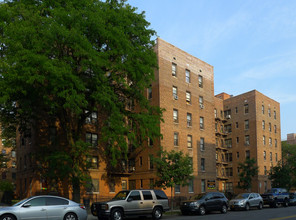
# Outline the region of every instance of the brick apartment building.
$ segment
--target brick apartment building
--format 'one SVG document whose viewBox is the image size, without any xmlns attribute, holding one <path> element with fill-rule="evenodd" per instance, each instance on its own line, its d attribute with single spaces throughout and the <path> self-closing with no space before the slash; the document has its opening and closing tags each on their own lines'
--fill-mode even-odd
<svg viewBox="0 0 296 220">
<path fill-rule="evenodd" d="M 287 143 L 291 145 L 296 145 L 296 134 L 294 133 L 290 133 L 292 134 L 287 134 Z"/>
<path fill-rule="evenodd" d="M 194 179 L 185 187 L 177 186 L 174 190 L 175 196 L 187 197 L 193 194 L 214 190 L 225 191 L 235 191 L 238 180 L 237 173 L 238 162 L 243 162 L 246 157 L 255 158 L 259 167 L 259 174 L 253 185 L 253 191 L 262 192 L 271 185 L 267 177 L 267 173 L 272 165 L 281 158 L 280 115 L 280 108 L 278 103 L 260 93 L 255 90 L 244 94 L 233 97 L 225 93 L 214 96 L 214 78 L 213 67 L 205 62 L 158 38 L 155 49 L 158 59 L 159 68 L 155 72 L 155 80 L 146 92 L 151 104 L 166 109 L 163 115 L 164 121 L 160 126 L 163 139 L 149 141 L 143 144 L 151 146 L 139 152 L 131 152 L 129 161 L 121 161 L 126 168 L 126 173 L 113 173 L 112 178 L 107 178 L 105 172 L 106 164 L 100 162 L 100 153 L 94 147 L 92 150 L 90 174 L 92 181 L 92 187 L 83 191 L 82 198 L 86 197 L 92 200 L 98 200 L 113 197 L 115 193 L 122 189 L 151 188 L 156 178 L 154 166 L 150 161 L 150 155 L 156 155 L 160 145 L 167 151 L 180 150 L 192 158 Z M 39 193 L 41 193 L 44 186 L 43 180 L 32 172 L 30 159 L 30 152 L 34 150 L 36 134 L 32 133 L 28 136 L 18 136 L 17 141 L 18 163 L 17 184 L 17 191 L 21 198 Z M 91 125 L 86 125 L 85 132 L 86 141 L 93 144 L 97 143 L 98 135 Z M 90 121 L 96 124 L 99 117 L 94 112 Z M 167 193 L 170 197 L 170 189 L 167 189 Z M 71 193 L 66 194 L 71 198 Z"/>
</svg>

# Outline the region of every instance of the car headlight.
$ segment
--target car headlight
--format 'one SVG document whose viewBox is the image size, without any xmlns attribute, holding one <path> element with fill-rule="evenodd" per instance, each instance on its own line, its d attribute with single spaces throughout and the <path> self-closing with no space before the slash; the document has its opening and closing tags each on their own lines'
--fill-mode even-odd
<svg viewBox="0 0 296 220">
<path fill-rule="evenodd" d="M 197 207 L 198 208 L 200 204 L 197 202 L 192 202 L 191 205 Z"/>
<path fill-rule="evenodd" d="M 243 205 L 246 201 L 247 200 L 241 200 L 240 202 L 239 200 L 239 205 Z"/>
<path fill-rule="evenodd" d="M 272 195 L 270 195 L 269 198 L 272 199 L 275 197 Z"/>
<path fill-rule="evenodd" d="M 102 210 L 108 210 L 109 206 L 108 208 L 108 204 L 102 204 L 101 207 Z"/>
</svg>

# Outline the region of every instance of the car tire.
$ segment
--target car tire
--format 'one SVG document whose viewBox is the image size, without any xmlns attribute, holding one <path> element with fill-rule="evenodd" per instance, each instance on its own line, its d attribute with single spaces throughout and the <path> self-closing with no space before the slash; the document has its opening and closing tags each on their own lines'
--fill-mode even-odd
<svg viewBox="0 0 296 220">
<path fill-rule="evenodd" d="M 227 205 L 225 204 L 223 204 L 221 208 L 221 213 L 223 214 L 227 213 Z"/>
<path fill-rule="evenodd" d="M 249 211 L 250 210 L 250 206 L 249 203 L 246 203 L 245 208 L 246 211 Z"/>
<path fill-rule="evenodd" d="M 155 209 L 154 207 L 152 214 L 152 218 L 155 220 L 161 219 L 162 218 L 162 214 L 163 212 L 161 208 L 160 207 L 156 207 Z"/>
<path fill-rule="evenodd" d="M 263 205 L 261 201 L 258 206 L 258 208 L 259 210 L 263 209 Z"/>
<path fill-rule="evenodd" d="M 273 206 L 273 208 L 278 208 L 278 206 L 279 206 L 277 201 L 274 201 Z"/>
<path fill-rule="evenodd" d="M 113 220 L 122 220 L 123 218 L 123 213 L 121 209 L 116 208 L 111 211 L 110 219 Z"/>
<path fill-rule="evenodd" d="M 289 206 L 288 199 L 285 199 L 283 205 L 284 207 L 288 207 Z"/>
<path fill-rule="evenodd" d="M 74 213 L 68 213 L 64 216 L 64 220 L 78 220 L 78 218 L 76 214 Z"/>
<path fill-rule="evenodd" d="M 7 214 L 6 214 L 2 216 L 1 215 L 0 220 L 16 220 L 16 219 L 13 215 Z"/>
<path fill-rule="evenodd" d="M 199 207 L 199 214 L 203 216 L 204 215 L 206 214 L 206 210 L 204 206 L 203 205 Z"/>
</svg>

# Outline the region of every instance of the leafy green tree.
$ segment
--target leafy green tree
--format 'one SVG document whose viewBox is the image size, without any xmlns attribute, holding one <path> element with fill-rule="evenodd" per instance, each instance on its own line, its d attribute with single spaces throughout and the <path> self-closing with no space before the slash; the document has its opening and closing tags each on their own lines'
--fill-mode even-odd
<svg viewBox="0 0 296 220">
<path fill-rule="evenodd" d="M 269 179 L 270 179 L 272 183 L 272 187 L 278 188 L 276 187 L 285 188 L 289 190 L 292 186 L 293 184 L 292 182 L 294 178 L 292 177 L 291 172 L 292 171 L 290 166 L 286 163 L 282 161 L 280 161 L 277 165 L 277 166 L 271 168 L 269 175 Z"/>
<path fill-rule="evenodd" d="M 161 150 L 158 157 L 153 157 L 152 160 L 156 167 L 156 174 L 158 178 L 155 185 L 165 188 L 171 188 L 171 194 L 173 200 L 173 188 L 177 185 L 181 185 L 183 186 L 188 185 L 188 181 L 193 178 L 192 173 L 193 173 L 192 160 L 188 155 L 184 155 L 182 151 L 174 151 L 174 150 L 169 152 Z M 170 203 L 173 205 L 173 202 Z"/>
<path fill-rule="evenodd" d="M 244 163 L 239 163 L 239 183 L 238 188 L 240 188 L 246 190 L 250 190 L 252 186 L 252 178 L 257 175 L 258 175 L 258 166 L 256 166 L 256 162 L 254 158 L 250 158 L 252 159 L 246 159 Z"/>
<path fill-rule="evenodd" d="M 143 140 L 160 136 L 159 124 L 162 116 L 160 108 L 151 107 L 143 91 L 150 86 L 154 78 L 154 71 L 157 66 L 157 60 L 153 49 L 155 32 L 148 28 L 149 24 L 145 19 L 144 13 L 137 14 L 135 9 L 124 1 L 108 0 L 104 1 L 94 0 L 11 0 L 0 3 L 0 121 L 5 126 L 14 126 L 22 134 L 35 134 L 38 130 L 39 138 L 49 140 L 48 144 L 36 142 L 38 153 L 32 156 L 38 166 L 37 171 L 45 178 L 72 183 L 74 193 L 79 195 L 80 186 L 87 177 L 86 172 L 87 164 L 85 158 L 89 153 L 89 148 L 83 135 L 85 120 L 94 112 L 98 113 L 99 121 L 95 126 L 99 133 L 98 150 L 104 159 L 113 167 L 122 159 L 127 159 L 128 153 L 127 139 L 136 147 L 142 146 Z M 135 110 L 131 111 L 125 107 L 128 105 Z"/>
</svg>

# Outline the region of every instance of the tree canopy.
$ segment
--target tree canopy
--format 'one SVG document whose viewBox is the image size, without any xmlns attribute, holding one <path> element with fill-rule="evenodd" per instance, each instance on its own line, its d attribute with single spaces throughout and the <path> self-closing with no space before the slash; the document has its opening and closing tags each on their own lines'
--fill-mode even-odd
<svg viewBox="0 0 296 220">
<path fill-rule="evenodd" d="M 118 159 L 127 158 L 128 152 L 127 138 L 134 147 L 140 147 L 145 139 L 160 137 L 159 124 L 161 117 L 161 110 L 150 105 L 144 94 L 144 90 L 150 86 L 154 78 L 154 71 L 157 66 L 157 60 L 153 49 L 155 32 L 149 28 L 149 24 L 145 19 L 144 13 L 136 13 L 136 8 L 131 7 L 124 1 L 108 0 L 104 1 L 94 0 L 12 0 L 0 3 L 0 119 L 3 126 L 13 126 L 18 129 L 21 134 L 29 130 L 44 127 L 46 131 L 42 135 L 51 137 L 52 133 L 57 136 L 54 140 L 50 139 L 50 145 L 44 146 L 39 143 L 40 154 L 35 157 L 44 175 L 54 176 L 61 180 L 68 178 L 73 182 L 80 183 L 86 167 L 85 160 L 89 148 L 83 135 L 85 121 L 94 112 L 98 112 L 98 122 L 95 126 L 98 131 L 98 146 L 102 148 L 107 161 L 115 166 Z M 131 111 L 125 107 L 129 104 L 135 110 Z"/>
<path fill-rule="evenodd" d="M 239 183 L 238 187 L 242 189 L 249 190 L 251 189 L 252 185 L 252 178 L 257 175 L 258 175 L 258 166 L 256 166 L 256 162 L 254 158 L 248 159 L 250 158 L 246 159 L 244 163 L 239 163 Z"/>
</svg>

